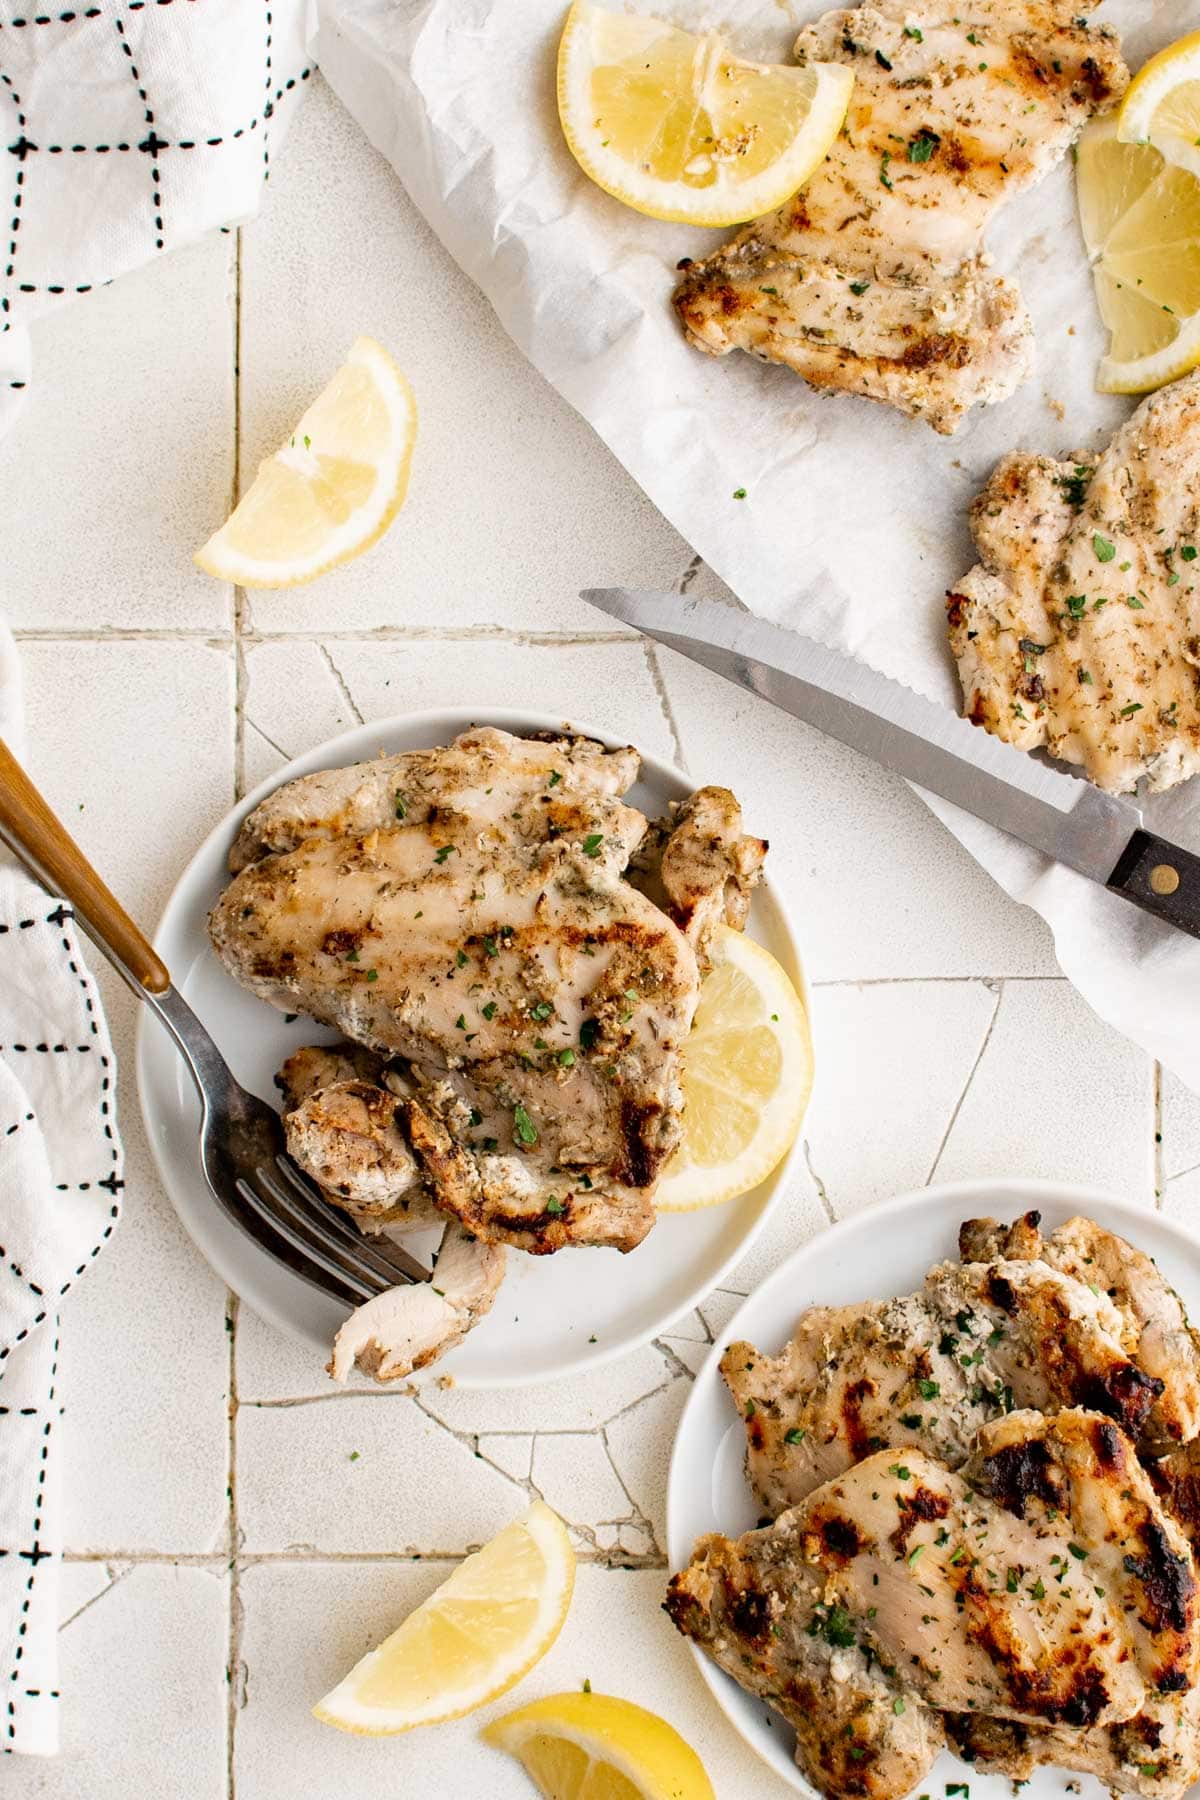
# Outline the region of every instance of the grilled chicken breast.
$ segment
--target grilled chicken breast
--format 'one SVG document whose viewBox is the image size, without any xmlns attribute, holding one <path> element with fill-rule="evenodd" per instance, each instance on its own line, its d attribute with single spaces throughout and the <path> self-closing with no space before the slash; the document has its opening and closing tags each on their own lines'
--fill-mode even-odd
<svg viewBox="0 0 1200 1800">
<path fill-rule="evenodd" d="M 1016 285 L 990 272 L 980 244 L 992 212 L 1006 200 L 1044 177 L 1088 118 L 1120 95 L 1128 79 L 1114 34 L 1078 18 L 1073 0 L 978 0 L 966 14 L 945 3 L 882 0 L 827 14 L 799 34 L 796 60 L 841 61 L 853 68 L 855 84 L 844 129 L 808 185 L 779 211 L 751 223 L 714 256 L 688 264 L 674 301 L 690 341 L 715 356 L 737 348 L 790 367 L 812 384 L 881 400 L 952 433 L 970 406 L 1003 400 L 1032 373 L 1032 330 Z"/>
<path fill-rule="evenodd" d="M 1095 1775 L 1113 1794 L 1145 1796 L 1147 1800 L 1181 1800 L 1200 1776 L 1200 1689 L 1181 1696 L 1152 1696 L 1132 1718 L 1113 1725 L 1081 1731 L 1062 1727 L 1048 1728 L 1029 1726 L 1015 1721 L 965 1713 L 942 1716 L 952 1747 L 982 1774 L 1004 1774 L 1016 1783 L 1025 1783 L 1041 1763 Z"/>
<path fill-rule="evenodd" d="M 884 1675 L 939 1711 L 986 1713 L 1035 1725 L 1094 1727 L 1131 1719 L 1157 1696 L 1184 1693 L 1197 1676 L 1196 1578 L 1189 1546 L 1159 1505 L 1128 1437 L 1100 1414 L 1069 1410 L 1050 1417 L 1022 1411 L 983 1427 L 971 1458 L 959 1473 L 921 1452 L 879 1452 L 815 1491 L 766 1529 L 745 1535 L 736 1546 L 738 1561 L 749 1572 L 787 1561 L 796 1581 L 743 1581 L 741 1615 L 747 1685 L 761 1692 L 756 1664 L 777 1631 L 792 1639 L 811 1629 L 872 1653 Z M 714 1546 L 702 1539 L 694 1564 L 672 1580 L 667 1608 L 681 1629 L 709 1647 L 685 1598 L 698 1606 L 712 1590 L 702 1578 Z M 742 1681 L 731 1655 L 722 1663 Z"/>
<path fill-rule="evenodd" d="M 1152 1455 L 1194 1439 L 1200 1431 L 1200 1342 L 1189 1324 L 1180 1297 L 1166 1281 L 1151 1258 L 1125 1240 L 1081 1216 L 1074 1217 L 1042 1239 L 1039 1215 L 1034 1211 L 1006 1228 L 989 1219 L 967 1220 L 958 1234 L 960 1253 L 966 1261 L 986 1261 L 996 1256 L 1040 1260 L 1092 1289 L 1099 1288 L 1114 1305 L 1122 1320 L 1122 1343 L 1142 1372 L 1160 1385 L 1139 1433 L 1140 1449 Z"/>
<path fill-rule="evenodd" d="M 1053 756 L 1076 765 L 1102 789 L 1128 791 L 1146 776 L 1150 790 L 1166 790 L 1200 768 L 1200 578 L 1193 574 L 1200 545 L 1200 510 L 1194 473 L 1200 450 L 1200 375 L 1192 374 L 1148 398 L 1099 454 L 1079 453 L 1062 462 L 1021 452 L 1003 458 L 971 508 L 971 524 L 980 560 L 948 597 L 949 636 L 961 679 L 965 716 L 1021 749 L 1046 748 Z"/>
<path fill-rule="evenodd" d="M 888 1301 L 805 1312 L 783 1353 L 774 1358 L 743 1342 L 730 1344 L 721 1361 L 721 1372 L 746 1425 L 748 1478 L 764 1509 L 773 1517 L 878 1449 L 923 1450 L 954 1468 L 963 1463 L 980 1427 L 1017 1407 L 1048 1412 L 1082 1404 L 1100 1410 L 1137 1438 L 1161 1389 L 1132 1359 L 1122 1340 L 1122 1319 L 1109 1296 L 1040 1261 L 998 1261 L 936 1266 L 918 1293 Z"/>
</svg>

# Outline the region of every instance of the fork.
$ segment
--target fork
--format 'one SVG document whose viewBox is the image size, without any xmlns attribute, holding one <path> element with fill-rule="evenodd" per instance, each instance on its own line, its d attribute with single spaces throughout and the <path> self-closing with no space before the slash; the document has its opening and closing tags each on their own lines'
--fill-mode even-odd
<svg viewBox="0 0 1200 1800">
<path fill-rule="evenodd" d="M 319 1290 L 354 1307 L 399 1284 L 429 1280 L 430 1271 L 390 1239 L 368 1239 L 322 1197 L 320 1190 L 288 1156 L 279 1112 L 238 1083 L 207 1030 L 173 985 L 166 965 L 96 873 L 4 743 L 0 739 L 0 837 L 24 868 L 51 894 L 68 900 L 81 927 L 131 988 L 166 1028 L 193 1077 L 201 1104 L 200 1157 L 206 1184 L 225 1215 L 263 1250 Z"/>
</svg>

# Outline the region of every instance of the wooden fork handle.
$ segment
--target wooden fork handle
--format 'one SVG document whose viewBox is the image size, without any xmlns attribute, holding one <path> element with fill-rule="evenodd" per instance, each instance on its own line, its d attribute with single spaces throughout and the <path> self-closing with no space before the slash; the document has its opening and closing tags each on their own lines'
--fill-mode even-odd
<svg viewBox="0 0 1200 1800">
<path fill-rule="evenodd" d="M 0 740 L 0 831 L 27 868 L 54 893 L 67 899 L 90 931 L 136 981 L 151 994 L 163 994 L 170 986 L 170 975 L 164 963 L 97 874 L 2 740 Z"/>
</svg>

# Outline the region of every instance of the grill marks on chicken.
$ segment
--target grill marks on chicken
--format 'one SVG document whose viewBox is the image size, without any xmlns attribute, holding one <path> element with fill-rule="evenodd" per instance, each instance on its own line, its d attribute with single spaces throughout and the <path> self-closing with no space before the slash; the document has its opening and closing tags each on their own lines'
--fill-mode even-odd
<svg viewBox="0 0 1200 1800">
<path fill-rule="evenodd" d="M 839 389 L 885 402 L 952 433 L 970 406 L 1004 400 L 1032 372 L 1032 330 L 1018 288 L 988 271 L 980 244 L 996 207 L 1045 176 L 1089 117 L 1121 94 L 1128 79 L 1114 34 L 1079 21 L 1070 0 L 980 0 L 965 17 L 951 6 L 880 0 L 878 4 L 830 12 L 801 32 L 794 49 L 798 61 L 841 61 L 854 69 L 855 85 L 844 130 L 806 187 L 779 211 L 749 225 L 712 257 L 688 265 L 674 301 L 691 343 L 716 356 L 737 348 L 792 368 L 814 386 Z"/>
<path fill-rule="evenodd" d="M 814 1492 L 770 1526 L 730 1544 L 719 1538 L 702 1539 L 691 1565 L 671 1581 L 666 1608 L 678 1625 L 739 1677 L 739 1662 L 757 1691 L 778 1691 L 777 1642 L 796 1643 L 807 1633 L 871 1655 L 883 1679 L 872 1692 L 871 1717 L 909 1691 L 924 1708 L 995 1715 L 1038 1726 L 1094 1727 L 1129 1719 L 1158 1697 L 1189 1687 L 1197 1674 L 1196 1580 L 1186 1541 L 1160 1508 L 1128 1438 L 1100 1415 L 1073 1410 L 1052 1416 L 1018 1412 L 981 1429 L 975 1453 L 960 1474 L 921 1453 L 877 1453 Z M 884 1754 L 862 1792 L 903 1794 L 914 1782 L 911 1768 L 891 1769 Z M 835 1689 L 841 1671 L 830 1667 L 821 1701 Z M 811 1729 L 823 1734 L 831 1724 L 819 1712 Z"/>
<path fill-rule="evenodd" d="M 944 1737 L 980 1767 L 1024 1780 L 1041 1761 L 1095 1774 L 1119 1792 L 1179 1800 L 1200 1775 L 1200 1650 L 1194 1546 L 1200 1539 L 1200 1352 L 1179 1298 L 1147 1255 L 1081 1216 L 1043 1236 L 1036 1211 L 1011 1222 L 969 1219 L 959 1233 L 961 1262 L 936 1266 L 919 1292 L 893 1301 L 808 1309 L 778 1358 L 736 1342 L 723 1355 L 722 1372 L 745 1423 L 749 1479 L 776 1524 L 735 1541 L 709 1536 L 670 1586 L 666 1608 L 680 1628 L 745 1686 L 769 1699 L 797 1728 L 797 1763 L 824 1793 L 899 1797 L 920 1784 Z"/>
<path fill-rule="evenodd" d="M 990 1263 L 944 1264 L 933 1269 L 918 1294 L 854 1307 L 812 1310 L 801 1318 L 793 1338 L 778 1357 L 765 1356 L 748 1343 L 731 1343 L 721 1360 L 721 1372 L 746 1425 L 748 1475 L 755 1493 L 772 1516 L 803 1499 L 812 1489 L 882 1447 L 923 1449 L 954 1467 L 962 1463 L 981 1425 L 1016 1407 L 1051 1412 L 1077 1404 L 1099 1409 L 1136 1436 L 1142 1431 L 1159 1387 L 1131 1358 L 1122 1342 L 1122 1320 L 1111 1300 L 1043 1262 L 998 1260 Z"/>
<path fill-rule="evenodd" d="M 1064 462 L 1020 452 L 1003 458 L 971 508 L 971 524 L 980 560 L 948 597 L 949 634 L 968 718 L 1021 749 L 1045 748 L 1055 757 L 1078 765 L 1099 786 L 1115 793 L 1132 789 L 1143 776 L 1154 792 L 1174 786 L 1200 768 L 1200 578 L 1194 576 L 1200 529 L 1195 473 L 1200 454 L 1200 376 L 1190 375 L 1147 399 L 1100 453 L 1081 453 Z"/>
</svg>

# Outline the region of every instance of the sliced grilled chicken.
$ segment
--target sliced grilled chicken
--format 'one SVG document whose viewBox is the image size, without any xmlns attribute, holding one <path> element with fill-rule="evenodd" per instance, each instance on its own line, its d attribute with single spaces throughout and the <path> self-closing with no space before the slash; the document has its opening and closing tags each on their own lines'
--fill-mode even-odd
<svg viewBox="0 0 1200 1800">
<path fill-rule="evenodd" d="M 1103 1411 L 1136 1437 L 1142 1430 L 1160 1386 L 1131 1359 L 1122 1342 L 1122 1318 L 1108 1296 L 1037 1260 L 935 1266 L 918 1293 L 887 1301 L 807 1312 L 780 1356 L 772 1357 L 741 1341 L 728 1346 L 720 1369 L 746 1427 L 748 1478 L 767 1512 L 773 1517 L 878 1449 L 923 1450 L 955 1468 L 963 1462 L 981 1425 L 1015 1408 L 1057 1409 L 1082 1404 Z"/>
<path fill-rule="evenodd" d="M 1144 1796 L 1146 1800 L 1180 1800 L 1200 1777 L 1200 1689 L 1182 1696 L 1152 1696 L 1133 1718 L 1110 1726 L 1081 1731 L 1061 1727 L 1048 1729 L 969 1713 L 943 1715 L 951 1745 L 982 1774 L 1003 1774 L 1019 1784 L 1028 1781 L 1039 1764 L 1050 1764 L 1095 1776 L 1114 1794 Z"/>
<path fill-rule="evenodd" d="M 1078 18 L 1074 0 L 977 0 L 968 13 L 935 1 L 879 0 L 877 4 L 829 12 L 801 32 L 794 49 L 798 60 L 840 61 L 851 66 L 856 80 L 845 125 L 822 166 L 784 208 L 746 226 L 722 249 L 687 270 L 674 300 L 690 341 L 715 356 L 737 348 L 790 367 L 815 386 L 862 394 L 924 419 L 938 431 L 953 432 L 970 406 L 1004 400 L 1033 370 L 1032 330 L 1016 285 L 991 272 L 981 250 L 983 233 L 995 208 L 1047 174 L 1089 116 L 1120 95 L 1128 78 L 1113 34 Z"/>
<path fill-rule="evenodd" d="M 776 1531 L 757 1531 L 734 1542 L 717 1534 L 700 1539 L 690 1565 L 670 1581 L 665 1607 L 676 1626 L 746 1689 L 768 1701 L 796 1731 L 795 1760 L 806 1778 L 826 1795 L 874 1800 L 901 1800 L 922 1781 L 946 1741 L 939 1715 L 922 1704 L 900 1669 L 886 1669 L 866 1648 L 844 1608 L 825 1604 L 825 1581 L 820 1571 L 797 1559 L 790 1535 Z"/>
<path fill-rule="evenodd" d="M 473 1238 L 455 1222 L 448 1223 L 430 1281 L 391 1289 L 356 1309 L 337 1333 L 328 1372 L 337 1381 L 344 1382 L 355 1365 L 381 1383 L 399 1380 L 432 1362 L 463 1339 L 492 1306 L 505 1270 L 505 1249 Z"/>
<path fill-rule="evenodd" d="M 685 802 L 672 807 L 666 818 L 653 824 L 634 855 L 629 878 L 673 919 L 694 946 L 702 970 L 709 968 L 711 939 L 723 923 L 738 931 L 745 928 L 753 889 L 761 877 L 768 843 L 743 833 L 741 809 L 730 790 L 711 786 L 700 789 Z"/>
<path fill-rule="evenodd" d="M 757 1619 L 759 1640 L 826 1633 L 832 1618 L 837 1641 L 870 1653 L 886 1678 L 912 1691 L 925 1706 L 952 1712 L 981 1712 L 1034 1725 L 1093 1728 L 1132 1719 L 1158 1696 L 1183 1694 L 1194 1683 L 1200 1658 L 1194 1565 L 1186 1540 L 1161 1509 L 1128 1438 L 1102 1415 L 1072 1409 L 1049 1417 L 1023 1411 L 984 1427 L 965 1469 L 952 1472 L 921 1451 L 877 1453 L 814 1492 L 765 1530 L 747 1534 L 731 1549 L 750 1576 L 743 1584 L 743 1613 Z M 672 1582 L 668 1608 L 682 1629 L 704 1641 L 678 1595 L 693 1591 L 696 1564 Z M 722 1665 L 758 1692 L 761 1678 L 752 1665 L 743 1678 L 729 1653 Z M 721 1551 L 709 1538 L 697 1548 L 700 1570 Z"/>
<path fill-rule="evenodd" d="M 1148 398 L 1099 453 L 1080 454 L 1062 462 L 1029 453 L 1010 454 L 999 463 L 970 511 L 979 561 L 948 596 L 949 641 L 959 668 L 965 716 L 1021 749 L 1045 748 L 1112 792 L 1130 790 L 1145 776 L 1152 791 L 1170 788 L 1200 768 L 1200 577 L 1193 574 L 1200 530 L 1195 472 L 1200 454 L 1200 375 L 1192 374 Z"/>
<path fill-rule="evenodd" d="M 962 1257 L 984 1261 L 992 1254 L 1038 1259 L 1109 1297 L 1122 1318 L 1124 1347 L 1146 1375 L 1162 1384 L 1140 1434 L 1141 1446 L 1151 1454 L 1188 1442 L 1200 1432 L 1200 1343 L 1189 1324 L 1181 1299 L 1161 1274 L 1151 1258 L 1119 1236 L 1078 1215 L 1042 1238 L 1039 1214 L 1030 1213 L 1007 1230 L 990 1219 L 966 1221 L 960 1232 L 959 1246 Z"/>
</svg>

